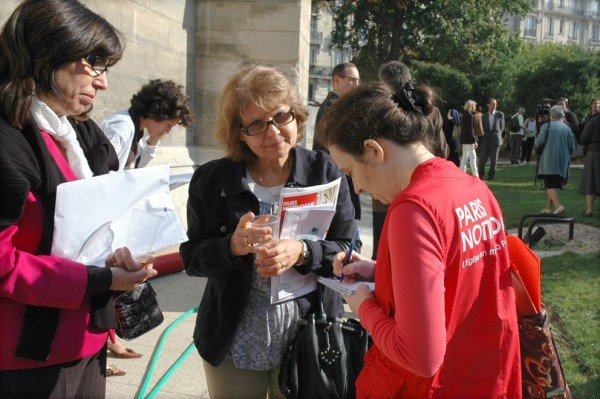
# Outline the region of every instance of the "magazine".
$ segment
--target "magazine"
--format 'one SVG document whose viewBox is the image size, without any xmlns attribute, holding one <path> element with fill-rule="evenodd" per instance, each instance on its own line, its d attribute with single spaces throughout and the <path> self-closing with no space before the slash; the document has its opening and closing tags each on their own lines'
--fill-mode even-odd
<svg viewBox="0 0 600 399">
<path fill-rule="evenodd" d="M 322 185 L 307 187 L 284 187 L 281 191 L 278 208 L 280 216 L 280 239 L 317 240 L 324 239 L 334 216 L 341 179 Z M 303 275 L 297 272 L 294 268 L 290 268 L 282 274 L 271 278 L 271 304 L 277 303 L 302 296 L 315 290 L 317 286 L 316 277 L 313 273 Z"/>
</svg>

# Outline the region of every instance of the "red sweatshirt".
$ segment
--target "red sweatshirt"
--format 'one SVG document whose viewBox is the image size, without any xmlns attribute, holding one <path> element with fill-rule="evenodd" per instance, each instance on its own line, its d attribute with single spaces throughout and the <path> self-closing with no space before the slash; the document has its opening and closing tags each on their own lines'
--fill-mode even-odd
<svg viewBox="0 0 600 399">
<path fill-rule="evenodd" d="M 462 172 L 453 164 L 440 158 L 434 158 L 420 165 L 414 172 L 408 187 L 399 194 L 390 205 L 380 240 L 375 280 L 376 286 L 375 299 L 364 301 L 359 310 L 361 322 L 371 333 L 375 344 L 365 357 L 365 366 L 356 383 L 359 398 L 521 398 L 521 382 L 519 344 L 515 299 L 511 281 L 504 229 L 500 208 L 487 186 L 478 179 Z"/>
</svg>

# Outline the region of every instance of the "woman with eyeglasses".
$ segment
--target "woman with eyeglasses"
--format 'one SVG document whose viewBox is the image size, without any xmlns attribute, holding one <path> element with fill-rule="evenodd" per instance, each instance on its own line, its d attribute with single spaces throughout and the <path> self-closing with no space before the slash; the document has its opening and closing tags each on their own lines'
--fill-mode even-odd
<svg viewBox="0 0 600 399">
<path fill-rule="evenodd" d="M 451 162 L 434 156 L 427 145 L 431 135 L 427 117 L 434 104 L 434 92 L 425 85 L 414 87 L 412 83 L 395 89 L 382 84 L 362 86 L 338 101 L 319 125 L 320 134 L 343 173 L 352 175 L 357 192 L 367 191 L 375 198 L 389 205 L 380 240 L 376 263 L 355 252 L 349 264 L 343 265 L 344 251 L 334 257 L 334 273 L 351 281 L 375 281 L 376 290 L 372 292 L 363 284 L 353 296 L 344 297 L 350 308 L 360 316 L 360 322 L 370 333 L 374 343 L 365 356 L 365 364 L 356 382 L 357 398 L 521 398 L 521 384 L 519 338 L 516 310 L 501 210 L 491 191 L 479 178 L 465 174 Z"/>
<path fill-rule="evenodd" d="M 129 109 L 120 111 L 106 117 L 100 122 L 102 130 L 112 143 L 117 153 L 119 160 L 119 169 L 121 170 L 132 165 L 136 167 L 144 167 L 155 157 L 161 138 L 166 135 L 177 125 L 181 125 L 187 128 L 191 126 L 194 119 L 189 98 L 183 91 L 183 86 L 179 85 L 171 80 L 154 79 L 148 82 L 131 98 Z"/>
<path fill-rule="evenodd" d="M 308 116 L 295 87 L 276 69 L 264 66 L 248 66 L 239 71 L 228 81 L 220 98 L 215 135 L 225 149 L 227 156 L 200 166 L 195 172 L 190 184 L 187 211 L 189 241 L 181 245 L 180 250 L 188 275 L 208 278 L 196 323 L 194 342 L 204 362 L 205 373 L 211 398 L 245 397 L 250 398 L 283 398 L 277 382 L 282 356 L 295 336 L 298 321 L 314 303 L 317 293 L 275 304 L 270 303 L 270 278 L 293 268 L 301 274 L 314 273 L 331 276 L 333 255 L 347 248 L 357 227 L 346 181 L 342 178 L 335 215 L 324 241 L 288 240 L 272 241 L 270 228 L 251 227 L 252 216 L 268 213 L 277 201 L 282 187 L 301 187 L 322 184 L 338 179 L 342 174 L 329 155 L 321 151 L 312 151 L 299 146 Z M 326 295 L 325 304 L 327 314 L 339 317 L 344 313 L 340 295 Z"/>
<path fill-rule="evenodd" d="M 84 397 L 97 398 L 105 396 L 106 344 L 109 329 L 115 328 L 112 290 L 127 291 L 157 273 L 136 262 L 125 247 L 107 256 L 105 268 L 92 267 L 50 254 L 52 242 L 56 193 L 59 184 L 108 172 L 111 148 L 106 139 L 88 124 L 72 126 L 68 118 L 76 115 L 80 120 L 93 104 L 98 91 L 108 88 L 106 69 L 120 60 L 124 47 L 123 38 L 108 22 L 75 0 L 26 0 L 15 9 L 0 32 L 0 398 L 40 397 L 63 398 Z"/>
</svg>

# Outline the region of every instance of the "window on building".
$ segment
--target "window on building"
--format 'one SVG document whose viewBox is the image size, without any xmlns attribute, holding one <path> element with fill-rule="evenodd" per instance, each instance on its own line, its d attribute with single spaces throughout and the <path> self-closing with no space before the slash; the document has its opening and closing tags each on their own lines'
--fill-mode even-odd
<svg viewBox="0 0 600 399">
<path fill-rule="evenodd" d="M 594 24 L 592 25 L 591 36 L 591 40 L 594 42 L 600 42 L 600 25 L 598 24 Z"/>
<path fill-rule="evenodd" d="M 554 34 L 554 18 L 551 18 L 551 17 L 547 19 L 547 36 L 552 37 Z"/>
<path fill-rule="evenodd" d="M 571 26 L 570 39 L 575 40 L 577 40 L 578 30 L 578 26 L 577 22 L 573 22 Z"/>
<path fill-rule="evenodd" d="M 317 16 L 312 16 L 311 19 L 310 29 L 311 35 L 315 35 L 318 31 L 317 28 L 318 20 Z"/>
<path fill-rule="evenodd" d="M 537 9 L 538 5 L 538 1 L 536 0 L 532 0 L 531 3 L 532 5 L 532 9 Z"/>
<path fill-rule="evenodd" d="M 526 16 L 525 21 L 524 36 L 529 37 L 535 37 L 536 35 L 536 20 L 534 16 Z"/>
<path fill-rule="evenodd" d="M 344 62 L 343 59 L 343 52 L 342 52 L 338 50 L 334 50 L 333 57 L 333 66 L 335 66 Z"/>
<path fill-rule="evenodd" d="M 559 23 L 559 33 L 562 34 L 564 33 L 564 21 L 562 18 Z"/>
<path fill-rule="evenodd" d="M 312 65 L 316 65 L 317 57 L 318 53 L 318 49 L 314 48 L 311 48 L 310 51 L 310 59 L 309 64 Z"/>
<path fill-rule="evenodd" d="M 553 0 L 546 0 L 546 9 L 551 10 L 553 9 Z"/>
</svg>

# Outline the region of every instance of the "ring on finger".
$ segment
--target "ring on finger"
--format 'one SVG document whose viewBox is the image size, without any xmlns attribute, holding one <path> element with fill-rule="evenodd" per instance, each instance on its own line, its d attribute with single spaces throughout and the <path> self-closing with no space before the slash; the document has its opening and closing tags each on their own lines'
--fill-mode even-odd
<svg viewBox="0 0 600 399">
<path fill-rule="evenodd" d="M 284 262 L 282 261 L 278 262 L 280 263 L 280 269 L 283 269 L 285 266 Z"/>
<path fill-rule="evenodd" d="M 247 236 L 243 236 L 243 241 L 246 246 L 251 246 L 248 241 L 248 237 Z"/>
</svg>

